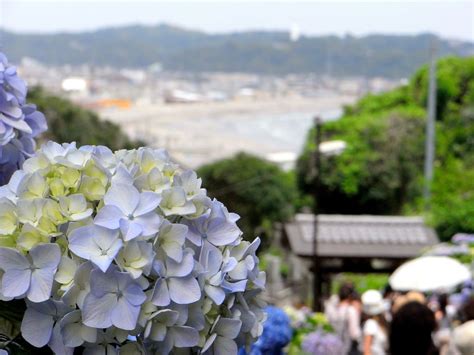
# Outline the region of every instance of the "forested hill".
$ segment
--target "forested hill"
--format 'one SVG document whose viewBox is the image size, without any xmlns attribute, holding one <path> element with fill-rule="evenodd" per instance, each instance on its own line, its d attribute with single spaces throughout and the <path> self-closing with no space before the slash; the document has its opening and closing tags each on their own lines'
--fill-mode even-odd
<svg viewBox="0 0 474 355">
<path fill-rule="evenodd" d="M 439 56 L 453 55 L 462 56 L 474 55 L 474 43 L 441 39 L 429 34 L 422 34 L 414 36 L 382 35 L 372 35 L 361 37 L 347 36 L 343 37 L 331 36 L 303 36 L 297 41 L 291 42 L 287 32 L 244 32 L 224 34 L 209 34 L 167 25 L 145 26 L 138 25 L 103 29 L 91 32 L 47 34 L 18 34 L 0 30 L 0 48 L 7 53 L 14 62 L 27 55 L 47 64 L 78 64 L 109 65 L 117 67 L 146 67 L 159 61 L 165 69 L 196 72 L 201 71 L 215 71 L 269 73 L 279 74 L 312 72 L 343 76 L 363 75 L 399 78 L 409 76 L 421 65 L 427 62 L 432 42 L 435 38 Z"/>
</svg>

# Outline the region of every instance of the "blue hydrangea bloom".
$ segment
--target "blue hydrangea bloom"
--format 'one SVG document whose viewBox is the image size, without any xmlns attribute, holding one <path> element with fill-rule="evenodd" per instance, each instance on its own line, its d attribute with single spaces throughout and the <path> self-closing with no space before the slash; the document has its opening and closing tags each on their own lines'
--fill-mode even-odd
<svg viewBox="0 0 474 355">
<path fill-rule="evenodd" d="M 292 337 L 292 330 L 289 317 L 284 311 L 279 308 L 273 306 L 269 306 L 264 310 L 267 314 L 267 318 L 264 324 L 263 333 L 256 343 L 253 344 L 249 355 L 279 355 L 284 354 L 282 350 L 290 341 Z"/>
<path fill-rule="evenodd" d="M 47 129 L 47 124 L 44 116 L 41 112 L 37 111 L 35 106 L 30 104 L 26 104 L 27 87 L 25 83 L 17 74 L 16 68 L 9 64 L 6 56 L 0 52 L 0 185 L 6 184 L 14 172 L 22 167 L 23 162 L 28 158 L 32 156 L 36 148 L 34 138 Z"/>
</svg>

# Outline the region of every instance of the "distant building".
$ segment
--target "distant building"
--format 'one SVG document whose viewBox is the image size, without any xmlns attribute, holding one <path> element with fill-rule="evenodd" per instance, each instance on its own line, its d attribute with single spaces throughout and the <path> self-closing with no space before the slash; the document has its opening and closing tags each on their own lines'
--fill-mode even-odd
<svg viewBox="0 0 474 355">
<path fill-rule="evenodd" d="M 66 92 L 72 92 L 85 93 L 88 89 L 88 85 L 87 80 L 81 77 L 68 77 L 64 79 L 63 79 L 61 83 L 61 88 Z"/>
<path fill-rule="evenodd" d="M 167 103 L 193 103 L 197 102 L 202 101 L 202 97 L 200 95 L 193 92 L 175 89 L 176 90 L 171 90 L 165 91 L 164 96 L 164 101 Z"/>
<path fill-rule="evenodd" d="M 300 36 L 300 29 L 298 25 L 297 24 L 293 24 L 290 29 L 290 41 L 295 42 L 299 40 Z"/>
<path fill-rule="evenodd" d="M 323 294 L 328 297 L 331 287 L 331 280 L 334 275 L 343 272 L 366 273 L 391 273 L 406 260 L 418 256 L 425 250 L 440 242 L 434 230 L 426 225 L 421 217 L 358 215 L 319 215 L 317 222 L 317 237 L 316 256 L 313 252 L 315 217 L 311 214 L 297 214 L 293 221 L 284 224 L 280 233 L 280 243 L 288 252 L 287 259 L 290 264 L 289 286 L 293 288 L 292 295 L 300 301 L 306 301 L 312 292 L 311 272 L 313 258 L 317 257 L 320 261 L 319 280 L 322 285 Z"/>
</svg>

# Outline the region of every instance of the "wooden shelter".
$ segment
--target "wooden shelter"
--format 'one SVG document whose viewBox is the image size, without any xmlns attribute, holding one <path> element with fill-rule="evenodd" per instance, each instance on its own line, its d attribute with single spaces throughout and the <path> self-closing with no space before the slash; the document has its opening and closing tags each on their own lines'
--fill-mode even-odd
<svg viewBox="0 0 474 355">
<path fill-rule="evenodd" d="M 426 249 L 438 243 L 438 238 L 434 230 L 426 225 L 421 217 L 358 215 L 319 215 L 316 223 L 312 214 L 297 214 L 293 221 L 286 223 L 283 227 L 281 238 L 281 244 L 290 250 L 290 254 L 306 260 L 306 264 L 311 271 L 311 262 L 315 256 L 319 259 L 319 282 L 324 295 L 328 295 L 330 288 L 331 275 L 343 272 L 368 273 L 392 273 L 402 262 L 419 255 Z M 317 225 L 317 243 L 314 249 L 314 225 Z"/>
</svg>

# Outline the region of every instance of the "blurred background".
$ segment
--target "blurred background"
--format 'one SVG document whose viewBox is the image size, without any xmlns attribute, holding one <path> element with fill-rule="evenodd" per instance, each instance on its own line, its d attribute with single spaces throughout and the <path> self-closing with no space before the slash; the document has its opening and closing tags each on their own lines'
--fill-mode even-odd
<svg viewBox="0 0 474 355">
<path fill-rule="evenodd" d="M 352 281 L 358 291 L 386 286 L 390 274 L 407 259 L 422 255 L 451 255 L 472 268 L 474 221 L 474 8 L 473 1 L 346 1 L 318 2 L 222 1 L 216 2 L 108 1 L 46 1 L 4 0 L 0 2 L 0 50 L 7 54 L 29 86 L 29 99 L 45 113 L 50 127 L 43 139 L 82 144 L 103 144 L 115 149 L 143 146 L 166 147 L 175 161 L 188 168 L 197 169 L 211 195 L 242 216 L 240 225 L 248 239 L 262 235 L 261 259 L 269 271 L 269 298 L 275 302 L 315 304 L 331 294 L 343 279 Z M 462 242 L 451 243 L 456 233 Z"/>
</svg>

